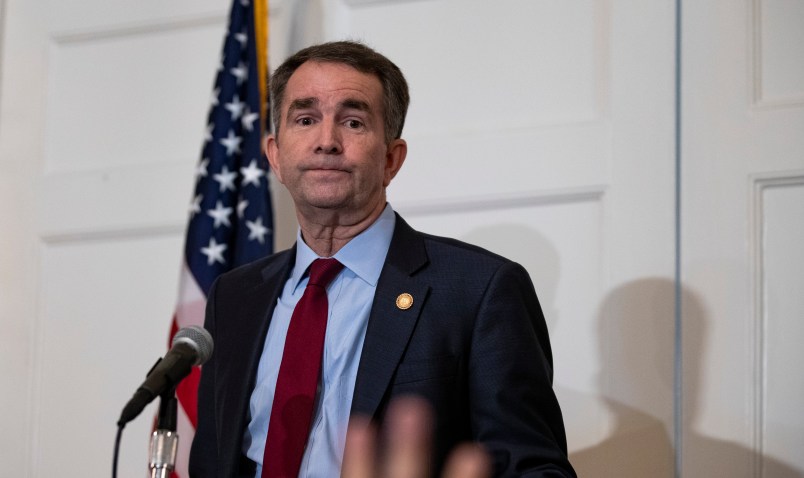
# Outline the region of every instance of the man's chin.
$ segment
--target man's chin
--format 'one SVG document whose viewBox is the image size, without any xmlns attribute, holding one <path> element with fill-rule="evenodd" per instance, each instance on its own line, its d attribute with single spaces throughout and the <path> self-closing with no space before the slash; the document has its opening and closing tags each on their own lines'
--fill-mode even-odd
<svg viewBox="0 0 804 478">
<path fill-rule="evenodd" d="M 297 203 L 297 206 L 302 206 L 306 209 L 315 210 L 328 211 L 349 210 L 349 202 L 341 198 L 310 198 L 305 200 L 302 205 Z"/>
</svg>

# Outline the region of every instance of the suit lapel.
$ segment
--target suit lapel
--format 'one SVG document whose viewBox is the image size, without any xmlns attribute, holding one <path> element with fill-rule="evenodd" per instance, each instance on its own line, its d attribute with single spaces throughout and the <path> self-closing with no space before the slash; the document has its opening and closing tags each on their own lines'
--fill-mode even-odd
<svg viewBox="0 0 804 478">
<path fill-rule="evenodd" d="M 247 425 L 249 403 L 255 380 L 259 361 L 274 308 L 286 280 L 290 265 L 295 257 L 295 247 L 274 257 L 260 273 L 259 279 L 247 289 L 242 297 L 250 298 L 231 305 L 236 312 L 230 326 L 225 329 L 226 338 L 220 338 L 229 344 L 225 370 L 225 385 L 219 388 L 219 402 L 232 404 L 234 414 L 220 420 L 223 425 L 221 436 L 225 437 L 221 446 L 230 448 L 229 453 L 221 456 L 239 456 L 243 433 Z"/>
<path fill-rule="evenodd" d="M 247 369 L 253 372 L 244 385 L 251 386 L 256 373 L 256 365 L 261 355 L 264 342 L 274 308 L 285 282 L 294 254 L 295 248 L 282 253 L 277 259 L 272 261 L 260 272 L 263 279 L 246 290 L 243 297 L 248 297 L 238 305 L 237 324 L 231 329 L 237 336 L 233 338 L 239 349 L 240 359 L 245 360 L 235 365 L 239 368 L 246 364 L 252 365 Z"/>
<path fill-rule="evenodd" d="M 430 290 L 429 284 L 417 278 L 415 273 L 427 264 L 428 260 L 422 237 L 397 215 L 395 230 L 383 270 L 379 279 L 370 315 L 356 380 L 354 395 L 352 405 L 352 413 L 374 417 L 405 350 Z M 404 308 L 406 304 L 397 305 L 397 300 L 401 294 L 408 294 L 414 299 L 409 308 Z"/>
<path fill-rule="evenodd" d="M 245 353 L 250 354 L 247 358 L 250 365 L 249 369 L 251 373 L 247 384 L 249 396 L 255 379 L 258 362 L 261 356 L 264 343 L 276 303 L 287 279 L 295 257 L 295 246 L 289 250 L 282 253 L 281 257 L 269 263 L 261 272 L 263 281 L 247 292 L 254 300 L 244 300 L 245 307 L 240 317 L 243 322 L 243 326 L 237 327 L 241 331 L 252 331 L 252 336 L 245 338 L 250 342 L 243 348 Z"/>
</svg>

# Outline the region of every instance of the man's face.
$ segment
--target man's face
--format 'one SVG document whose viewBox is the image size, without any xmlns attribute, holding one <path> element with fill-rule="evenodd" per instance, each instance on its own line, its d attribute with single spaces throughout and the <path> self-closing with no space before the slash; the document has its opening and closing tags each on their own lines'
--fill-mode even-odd
<svg viewBox="0 0 804 478">
<path fill-rule="evenodd" d="M 285 90 L 278 137 L 269 136 L 266 142 L 266 152 L 272 168 L 280 182 L 287 187 L 299 211 L 303 214 L 320 210 L 333 210 L 357 220 L 363 219 L 385 205 L 385 190 L 404 161 L 406 146 L 403 140 L 395 140 L 386 145 L 384 131 L 382 89 L 380 82 L 375 76 L 362 73 L 347 65 L 332 63 L 305 62 L 291 75 Z"/>
</svg>

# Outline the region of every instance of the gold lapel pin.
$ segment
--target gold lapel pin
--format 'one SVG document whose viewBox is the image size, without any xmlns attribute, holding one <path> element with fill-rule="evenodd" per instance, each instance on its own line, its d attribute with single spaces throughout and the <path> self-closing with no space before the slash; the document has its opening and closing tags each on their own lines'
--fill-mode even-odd
<svg viewBox="0 0 804 478">
<path fill-rule="evenodd" d="M 401 310 L 406 310 L 410 308 L 413 304 L 413 298 L 411 294 L 407 293 L 402 293 L 397 297 L 396 302 L 396 306 Z"/>
</svg>

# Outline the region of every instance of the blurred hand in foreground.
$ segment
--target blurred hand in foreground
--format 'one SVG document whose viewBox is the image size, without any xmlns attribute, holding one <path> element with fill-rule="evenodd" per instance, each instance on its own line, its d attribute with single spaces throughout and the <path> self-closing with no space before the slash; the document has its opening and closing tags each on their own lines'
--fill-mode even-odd
<svg viewBox="0 0 804 478">
<path fill-rule="evenodd" d="M 431 415 L 426 403 L 413 397 L 394 400 L 387 413 L 383 435 L 386 445 L 386 450 L 382 456 L 378 455 L 377 432 L 367 419 L 359 418 L 351 420 L 346 440 L 341 478 L 428 478 L 431 461 Z M 488 455 L 477 445 L 465 444 L 457 447 L 450 455 L 444 468 L 441 478 L 488 478 L 490 474 L 490 465 Z"/>
</svg>

